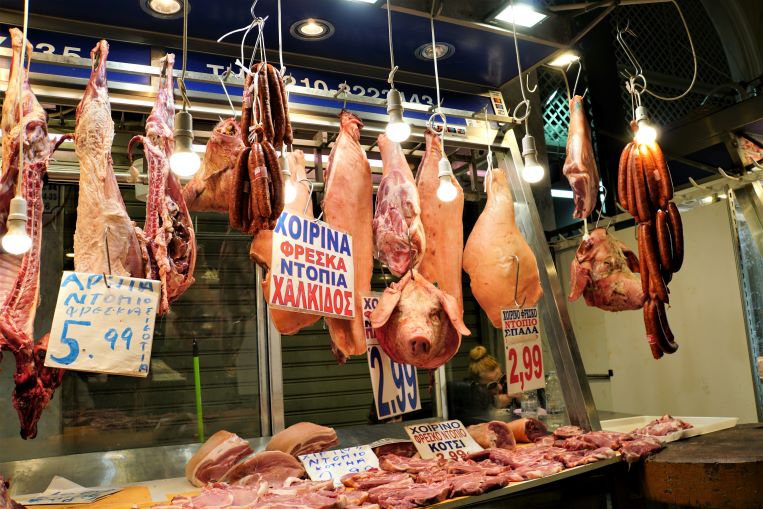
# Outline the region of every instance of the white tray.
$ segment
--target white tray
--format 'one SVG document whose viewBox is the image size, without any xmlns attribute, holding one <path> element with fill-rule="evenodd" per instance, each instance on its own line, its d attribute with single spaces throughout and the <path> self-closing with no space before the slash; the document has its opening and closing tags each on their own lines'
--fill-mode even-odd
<svg viewBox="0 0 763 509">
<path fill-rule="evenodd" d="M 739 419 L 735 417 L 695 417 L 673 416 L 693 425 L 693 428 L 682 430 L 663 436 L 653 437 L 665 443 L 730 428 L 735 426 Z M 636 416 L 633 417 L 605 420 L 601 421 L 601 427 L 603 431 L 610 431 L 631 433 L 634 429 L 642 427 L 661 416 Z"/>
</svg>

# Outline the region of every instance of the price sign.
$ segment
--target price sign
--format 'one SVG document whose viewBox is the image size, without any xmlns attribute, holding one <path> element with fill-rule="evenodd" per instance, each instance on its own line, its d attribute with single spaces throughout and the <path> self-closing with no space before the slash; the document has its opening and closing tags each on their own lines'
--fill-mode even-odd
<svg viewBox="0 0 763 509">
<path fill-rule="evenodd" d="M 325 223 L 284 211 L 280 216 L 273 232 L 271 274 L 269 303 L 272 307 L 346 319 L 352 319 L 355 315 L 354 270 L 352 255 L 352 240 L 349 234 L 332 229 Z"/>
<path fill-rule="evenodd" d="M 377 415 L 379 419 L 384 419 L 421 409 L 421 404 L 418 386 L 417 372 L 415 366 L 395 362 L 390 359 L 380 346 L 370 322 L 370 315 L 375 308 L 381 295 L 380 293 L 373 293 L 368 296 L 364 296 L 362 308 L 364 323 L 368 360 Z"/>
<path fill-rule="evenodd" d="M 456 420 L 441 422 L 405 426 L 405 430 L 410 437 L 422 458 L 463 459 L 470 453 L 477 452 L 483 450 L 481 446 L 477 444 L 460 421 Z"/>
<path fill-rule="evenodd" d="M 379 461 L 369 445 L 353 447 L 298 456 L 311 480 L 318 481 L 334 479 L 335 484 L 339 484 L 341 477 L 347 474 L 362 472 L 375 468 L 379 468 Z"/>
<path fill-rule="evenodd" d="M 545 382 L 541 343 L 539 318 L 537 306 L 529 308 L 502 310 L 504 340 L 507 364 L 507 392 L 511 394 L 538 389 L 545 387 Z"/>
<path fill-rule="evenodd" d="M 149 370 L 155 318 L 160 289 L 159 281 L 116 276 L 73 272 L 63 272 L 53 319 L 45 362 L 45 366 L 65 369 L 143 377 L 147 376 Z"/>
</svg>

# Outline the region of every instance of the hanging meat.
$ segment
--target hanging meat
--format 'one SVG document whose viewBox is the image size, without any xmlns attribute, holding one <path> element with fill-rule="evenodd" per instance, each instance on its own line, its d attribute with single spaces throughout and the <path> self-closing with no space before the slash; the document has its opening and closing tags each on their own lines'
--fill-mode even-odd
<svg viewBox="0 0 763 509">
<path fill-rule="evenodd" d="M 343 363 L 348 356 L 365 354 L 366 347 L 361 304 L 363 296 L 367 296 L 371 289 L 371 280 L 373 269 L 373 238 L 372 231 L 373 211 L 373 189 L 370 166 L 363 148 L 360 144 L 360 130 L 364 125 L 356 115 L 344 110 L 340 114 L 340 131 L 330 155 L 328 167 L 324 174 L 325 190 L 322 206 L 325 220 L 332 228 L 349 233 L 352 238 L 352 247 L 354 268 L 355 310 L 355 317 L 352 321 L 333 318 L 325 318 L 332 340 L 332 351 L 339 362 Z"/>
<path fill-rule="evenodd" d="M 291 173 L 291 181 L 297 190 L 296 199 L 291 203 L 285 205 L 285 210 L 295 214 L 302 215 L 312 218 L 313 214 L 312 204 L 309 187 L 299 182 L 306 179 L 305 161 L 304 154 L 300 149 L 286 155 Z M 321 316 L 273 308 L 271 307 L 269 311 L 274 324 L 281 334 L 292 335 L 304 328 L 314 324 L 319 320 Z M 250 250 L 250 258 L 269 272 L 262 283 L 264 298 L 269 299 L 270 266 L 272 251 L 272 230 L 259 230 L 254 236 Z"/>
<path fill-rule="evenodd" d="M 421 219 L 426 235 L 426 246 L 419 270 L 426 279 L 435 283 L 442 290 L 456 299 L 463 310 L 462 287 L 463 221 L 464 195 L 460 185 L 455 177 L 451 176 L 451 182 L 457 190 L 456 198 L 449 202 L 444 202 L 437 197 L 437 191 L 439 186 L 438 163 L 443 156 L 440 136 L 429 128 L 426 132 L 426 150 L 416 175 L 417 188 L 421 201 Z"/>
<path fill-rule="evenodd" d="M 597 203 L 600 178 L 593 151 L 590 127 L 585 115 L 582 97 L 576 95 L 570 101 L 570 120 L 567 147 L 567 155 L 563 169 L 563 173 L 567 178 L 573 191 L 574 207 L 573 217 L 581 219 L 586 218 L 592 213 Z"/>
<path fill-rule="evenodd" d="M 665 306 L 669 301 L 667 285 L 683 264 L 684 252 L 683 226 L 677 206 L 671 201 L 673 197 L 673 183 L 663 154 L 657 142 L 642 144 L 633 141 L 626 146 L 620 158 L 618 178 L 618 200 L 621 206 L 631 214 L 638 223 L 637 230 L 641 283 L 646 300 L 643 309 L 647 337 L 653 357 L 658 360 L 665 353 L 674 353 L 678 348 L 667 320 Z M 635 132 L 638 128 L 635 122 L 631 125 Z"/>
<path fill-rule="evenodd" d="M 79 272 L 96 273 L 143 278 L 145 274 L 145 266 L 134 224 L 129 217 L 114 173 L 111 152 L 114 133 L 114 125 L 111 114 L 106 73 L 106 64 L 109 48 L 107 41 L 101 39 L 91 51 L 92 67 L 91 76 L 82 99 L 76 109 L 75 140 L 75 149 L 80 165 L 79 197 L 77 211 L 77 223 L 74 236 L 74 269 Z"/>
<path fill-rule="evenodd" d="M 571 276 L 569 301 L 575 301 L 583 294 L 587 305 L 597 307 L 609 311 L 619 311 L 640 309 L 644 302 L 644 294 L 639 276 L 633 274 L 640 271 L 638 258 L 626 245 L 616 239 L 604 228 L 596 228 L 590 234 L 589 238 L 582 241 L 571 264 L 570 272 Z"/>
<path fill-rule="evenodd" d="M 411 269 L 419 267 L 426 248 L 425 230 L 421 220 L 421 210 L 418 192 L 412 174 L 399 143 L 391 141 L 385 134 L 379 134 L 378 143 L 383 163 L 383 174 L 377 194 L 377 201 L 373 224 L 374 242 L 377 259 L 388 267 L 394 275 L 401 276 Z"/>
<path fill-rule="evenodd" d="M 146 221 L 142 232 L 137 233 L 145 244 L 148 261 L 146 274 L 148 278 L 161 281 L 161 296 L 157 313 L 164 316 L 169 310 L 169 305 L 183 294 L 193 283 L 196 258 L 196 245 L 193 225 L 183 197 L 179 180 L 170 170 L 169 161 L 173 148 L 174 104 L 172 70 L 174 62 L 174 54 L 167 54 L 162 60 L 165 69 L 153 108 L 146 122 L 146 136 L 133 136 L 128 145 L 128 153 L 132 153 L 132 145 L 136 142 L 142 142 L 148 166 L 149 184 L 146 213 Z"/>
<path fill-rule="evenodd" d="M 239 154 L 244 147 L 238 122 L 233 118 L 227 118 L 219 122 L 212 131 L 207 143 L 203 162 L 201 168 L 183 188 L 183 198 L 189 210 L 228 213 L 230 197 L 233 190 L 232 182 L 234 170 Z"/>
<path fill-rule="evenodd" d="M 12 56 L 7 89 L 4 98 L 1 123 L 3 135 L 2 172 L 0 179 L 0 238 L 6 234 L 11 201 L 15 194 L 17 185 L 22 187 L 20 195 L 27 202 L 27 217 L 26 232 L 31 238 L 31 247 L 25 254 L 18 256 L 2 251 L 0 257 L 0 356 L 3 350 L 11 351 L 16 360 L 16 369 L 14 376 L 15 388 L 11 397 L 21 425 L 21 437 L 25 439 L 36 438 L 37 424 L 43 410 L 49 403 L 55 390 L 61 383 L 64 371 L 45 367 L 44 362 L 48 341 L 47 333 L 35 346 L 34 335 L 34 322 L 39 299 L 39 284 L 43 206 L 42 187 L 49 159 L 57 144 L 49 139 L 45 112 L 32 92 L 28 80 L 28 70 L 24 68 L 23 81 L 19 90 L 19 68 L 25 66 L 21 60 L 22 44 L 26 43 L 27 58 L 32 55 L 32 45 L 25 41 L 20 30 L 11 27 Z M 23 161 L 19 164 L 19 143 L 23 128 Z M 19 97 L 24 105 L 19 113 Z"/>
<path fill-rule="evenodd" d="M 380 345 L 393 361 L 400 363 L 410 364 L 423 369 L 435 369 L 449 361 L 458 351 L 461 341 L 461 335 L 471 335 L 462 319 L 462 312 L 455 298 L 441 290 L 428 281 L 414 268 L 405 273 L 402 279 L 385 290 L 370 318 L 373 327 Z"/>
<path fill-rule="evenodd" d="M 533 253 L 516 224 L 513 198 L 504 172 L 500 170 L 492 170 L 486 176 L 487 182 L 487 200 L 485 208 L 479 217 L 466 243 L 464 254 L 464 269 L 470 276 L 472 293 L 495 327 L 501 328 L 501 310 L 535 305 L 543 295 L 537 263 Z"/>
</svg>

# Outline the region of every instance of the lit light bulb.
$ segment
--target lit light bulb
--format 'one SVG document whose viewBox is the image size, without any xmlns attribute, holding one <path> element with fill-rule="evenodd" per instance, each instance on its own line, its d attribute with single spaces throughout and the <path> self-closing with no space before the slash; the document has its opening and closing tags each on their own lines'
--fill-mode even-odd
<svg viewBox="0 0 763 509">
<path fill-rule="evenodd" d="M 297 195 L 297 188 L 291 180 L 286 180 L 285 185 L 284 194 L 284 198 L 285 204 L 289 204 L 293 203 L 296 199 Z"/>
<path fill-rule="evenodd" d="M 26 233 L 27 215 L 27 204 L 25 199 L 20 197 L 15 197 L 11 200 L 7 224 L 7 232 L 2 239 L 2 246 L 5 251 L 14 255 L 20 255 L 29 251 L 32 245 L 32 238 Z"/>
<path fill-rule="evenodd" d="M 175 116 L 174 140 L 175 144 L 173 153 L 170 158 L 170 169 L 177 175 L 181 177 L 189 177 L 195 174 L 199 170 L 201 163 L 199 156 L 193 150 L 192 146 L 193 138 L 192 117 L 190 113 L 184 110 L 180 110 Z"/>
<path fill-rule="evenodd" d="M 297 189 L 292 181 L 291 176 L 292 176 L 289 165 L 288 160 L 285 155 L 285 151 L 282 150 L 278 160 L 279 166 L 282 173 L 284 184 L 284 201 L 286 205 L 294 202 L 297 196 Z"/>
<path fill-rule="evenodd" d="M 394 142 L 402 142 L 408 139 L 411 132 L 411 128 L 404 120 L 403 115 L 402 98 L 398 90 L 393 88 L 388 92 L 387 101 L 388 99 L 387 110 L 390 118 L 385 131 L 388 138 Z"/>
<path fill-rule="evenodd" d="M 635 133 L 634 140 L 639 144 L 650 144 L 655 142 L 657 137 L 657 130 L 650 124 L 649 119 L 648 110 L 643 106 L 636 107 L 635 118 L 638 128 Z"/>
<path fill-rule="evenodd" d="M 522 154 L 524 158 L 524 168 L 522 171 L 522 178 L 529 183 L 536 183 L 542 180 L 545 173 L 544 167 L 537 162 L 537 152 L 534 137 L 526 134 L 522 140 Z"/>
<path fill-rule="evenodd" d="M 457 196 L 457 187 L 452 183 L 453 174 L 452 167 L 448 159 L 443 155 L 438 164 L 438 169 L 439 185 L 436 194 L 438 199 L 443 202 L 452 202 Z"/>
</svg>

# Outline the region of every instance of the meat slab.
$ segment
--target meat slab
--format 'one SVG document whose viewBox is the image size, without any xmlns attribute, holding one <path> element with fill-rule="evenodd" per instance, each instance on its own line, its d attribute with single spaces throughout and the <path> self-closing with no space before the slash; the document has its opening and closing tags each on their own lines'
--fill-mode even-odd
<svg viewBox="0 0 763 509">
<path fill-rule="evenodd" d="M 142 232 L 137 233 L 146 246 L 145 256 L 148 261 L 147 277 L 161 282 L 161 295 L 158 312 L 161 316 L 168 312 L 170 303 L 177 299 L 193 284 L 196 259 L 196 244 L 193 224 L 183 197 L 179 180 L 170 170 L 169 161 L 173 148 L 174 104 L 172 70 L 174 62 L 174 54 L 168 54 L 162 59 L 165 66 L 165 76 L 159 88 L 155 103 L 146 123 L 146 135 L 133 137 L 128 144 L 128 153 L 132 153 L 131 149 L 134 142 L 142 142 L 148 165 L 149 181 L 145 224 Z"/>
<path fill-rule="evenodd" d="M 383 165 L 383 174 L 377 194 L 377 202 L 373 222 L 374 243 L 377 259 L 389 268 L 394 275 L 401 276 L 411 269 L 418 267 L 425 253 L 426 241 L 424 226 L 421 219 L 421 209 L 418 191 L 412 174 L 399 143 L 389 140 L 384 133 L 378 136 L 378 145 L 381 153 Z"/>
<path fill-rule="evenodd" d="M 500 421 L 491 421 L 491 422 L 468 426 L 467 430 L 477 443 L 484 448 L 495 448 L 512 449 L 516 446 L 516 441 L 511 429 L 507 423 Z"/>
<path fill-rule="evenodd" d="M 31 58 L 32 45 L 23 39 L 22 31 L 11 27 L 12 60 L 0 123 L 2 130 L 2 173 L 0 177 L 0 238 L 6 233 L 10 203 L 15 194 L 17 183 L 21 188 L 21 195 L 27 201 L 27 221 L 26 230 L 32 241 L 31 249 L 19 257 L 0 250 L 0 357 L 3 350 L 10 351 L 16 359 L 15 386 L 11 399 L 20 421 L 22 439 L 36 438 L 37 424 L 43 410 L 49 403 L 55 390 L 62 381 L 63 371 L 44 367 L 48 338 L 46 334 L 35 346 L 34 335 L 34 321 L 39 299 L 39 284 L 43 206 L 42 188 L 50 157 L 57 145 L 49 139 L 45 113 L 29 86 L 27 68 L 20 64 L 22 44 L 27 43 L 26 55 Z M 23 128 L 24 160 L 19 162 L 19 144 Z M 24 74 L 20 90 L 18 86 L 19 66 Z M 19 112 L 19 97 L 23 106 Z"/>
<path fill-rule="evenodd" d="M 8 492 L 9 487 L 9 483 L 3 479 L 2 475 L 0 475 L 0 509 L 22 509 L 25 507 L 13 500 L 10 496 Z"/>
<path fill-rule="evenodd" d="M 573 191 L 574 207 L 573 217 L 582 219 L 588 217 L 593 211 L 597 203 L 600 178 L 593 151 L 590 128 L 586 119 L 583 104 L 583 97 L 574 95 L 570 102 L 570 121 L 567 145 L 567 155 L 563 169 L 563 173 L 567 178 Z"/>
<path fill-rule="evenodd" d="M 508 425 L 517 443 L 518 442 L 534 442 L 538 439 L 548 434 L 545 424 L 537 419 L 531 418 L 521 418 L 509 422 Z"/>
<path fill-rule="evenodd" d="M 265 448 L 269 451 L 280 451 L 296 457 L 301 455 L 321 452 L 338 445 L 338 441 L 336 432 L 333 428 L 322 426 L 308 422 L 301 422 L 293 425 L 274 435 Z"/>
<path fill-rule="evenodd" d="M 665 436 L 671 433 L 687 429 L 693 428 L 693 425 L 682 420 L 668 415 L 663 416 L 654 420 L 642 427 L 635 429 L 632 433 L 641 435 L 658 436 Z"/>
<path fill-rule="evenodd" d="M 464 253 L 464 270 L 470 275 L 472 292 L 483 310 L 496 328 L 501 328 L 501 310 L 524 306 L 534 306 L 543 295 L 537 263 L 534 254 L 516 225 L 513 199 L 506 176 L 502 170 L 493 170 L 487 176 L 487 200 L 485 208 L 479 217 L 467 241 Z"/>
<path fill-rule="evenodd" d="M 362 309 L 362 297 L 370 292 L 373 267 L 373 235 L 372 231 L 373 211 L 373 186 L 371 178 L 371 169 L 364 150 L 360 144 L 360 130 L 364 125 L 356 115 L 343 110 L 340 114 L 340 132 L 329 157 L 328 168 L 324 175 L 325 191 L 322 205 L 325 221 L 334 228 L 349 233 L 352 238 L 355 286 L 355 318 L 351 320 L 325 318 L 332 341 L 332 350 L 338 362 L 343 363 L 348 356 L 365 354 L 366 348 Z"/>
<path fill-rule="evenodd" d="M 590 237 L 582 241 L 571 264 L 570 272 L 571 276 L 569 301 L 575 301 L 583 294 L 587 305 L 610 311 L 618 311 L 639 309 L 643 306 L 645 298 L 640 278 L 633 273 L 640 271 L 639 261 L 634 252 L 621 242 L 608 233 L 606 228 L 597 228 L 590 232 Z"/>
<path fill-rule="evenodd" d="M 442 155 L 442 147 L 440 136 L 430 129 L 426 129 L 426 149 L 416 175 L 416 180 L 421 209 L 421 219 L 426 235 L 426 247 L 418 270 L 427 280 L 432 282 L 442 290 L 456 299 L 461 309 L 463 309 L 462 286 L 463 226 L 464 195 L 458 180 L 451 176 L 451 182 L 457 190 L 456 199 L 445 203 L 436 197 L 440 182 L 438 175 L 438 165 Z"/>
<path fill-rule="evenodd" d="M 461 309 L 456 299 L 438 288 L 428 281 L 416 270 L 412 268 L 398 283 L 393 283 L 384 292 L 370 318 L 380 345 L 390 358 L 399 363 L 410 364 L 423 369 L 434 369 L 446 363 L 457 353 L 461 340 L 461 336 L 470 334 L 463 321 Z"/>
<path fill-rule="evenodd" d="M 248 442 L 236 435 L 227 431 L 221 430 L 212 435 L 191 458 L 186 465 L 185 475 L 189 482 L 197 486 L 202 486 L 209 482 L 222 480 L 226 473 L 252 452 Z"/>
<path fill-rule="evenodd" d="M 109 49 L 108 41 L 102 40 L 91 50 L 92 67 L 91 76 L 82 99 L 76 109 L 75 150 L 80 166 L 79 194 L 77 210 L 77 222 L 74 237 L 74 265 L 76 271 L 99 274 L 109 273 L 120 276 L 145 277 L 145 265 L 134 224 L 129 217 L 115 177 L 111 152 L 114 133 L 114 124 L 111 114 L 106 73 L 106 65 Z"/>
<path fill-rule="evenodd" d="M 236 483 L 248 476 L 256 474 L 271 486 L 276 486 L 293 477 L 299 478 L 306 476 L 305 471 L 300 461 L 291 455 L 280 451 L 263 451 L 242 460 L 230 468 L 220 480 L 229 483 Z"/>
</svg>

